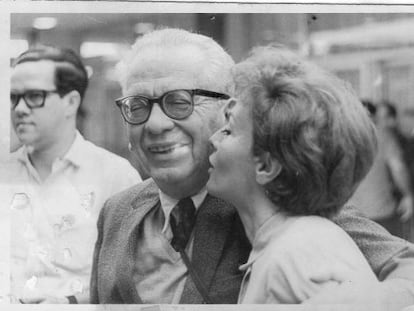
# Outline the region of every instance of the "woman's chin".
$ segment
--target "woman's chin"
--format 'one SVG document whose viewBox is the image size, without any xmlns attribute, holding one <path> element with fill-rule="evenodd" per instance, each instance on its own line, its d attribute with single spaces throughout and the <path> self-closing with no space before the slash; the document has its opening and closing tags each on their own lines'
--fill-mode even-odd
<svg viewBox="0 0 414 311">
<path fill-rule="evenodd" d="M 206 186 L 208 193 L 212 195 L 217 197 L 221 197 L 220 194 L 220 189 L 217 184 L 212 177 L 211 173 L 208 181 Z"/>
<path fill-rule="evenodd" d="M 214 196 L 215 185 L 213 181 L 212 180 L 211 176 L 210 174 L 209 180 L 207 182 L 206 187 L 209 194 L 213 194 Z"/>
<path fill-rule="evenodd" d="M 232 187 L 229 187 L 228 183 L 225 182 L 225 180 L 219 178 L 215 178 L 218 176 L 214 173 L 214 169 L 212 173 L 210 170 L 210 176 L 208 181 L 206 185 L 207 190 L 209 194 L 226 201 L 230 203 L 232 201 L 234 193 Z"/>
</svg>

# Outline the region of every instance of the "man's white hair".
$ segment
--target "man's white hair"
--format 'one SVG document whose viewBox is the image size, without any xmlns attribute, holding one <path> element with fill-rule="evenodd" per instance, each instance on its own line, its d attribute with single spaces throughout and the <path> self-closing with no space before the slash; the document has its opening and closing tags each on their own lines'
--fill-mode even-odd
<svg viewBox="0 0 414 311">
<path fill-rule="evenodd" d="M 223 92 L 233 95 L 233 85 L 231 72 L 234 65 L 234 62 L 230 55 L 216 42 L 212 38 L 199 34 L 190 32 L 182 29 L 170 28 L 166 28 L 150 32 L 137 39 L 130 52 L 117 65 L 118 80 L 124 92 L 125 92 L 129 78 L 142 69 L 136 64 L 143 62 L 139 62 L 143 50 L 151 49 L 156 53 L 188 45 L 198 48 L 202 54 L 205 61 L 205 66 L 204 71 L 200 73 L 204 83 L 208 84 L 212 91 Z"/>
</svg>

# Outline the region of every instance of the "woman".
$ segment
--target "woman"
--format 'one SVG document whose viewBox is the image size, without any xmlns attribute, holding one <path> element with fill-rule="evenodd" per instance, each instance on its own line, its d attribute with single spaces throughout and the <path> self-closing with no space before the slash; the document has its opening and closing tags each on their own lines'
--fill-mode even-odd
<svg viewBox="0 0 414 311">
<path fill-rule="evenodd" d="M 358 98 L 342 82 L 321 69 L 281 47 L 264 47 L 255 49 L 249 58 L 236 66 L 234 76 L 238 101 L 231 100 L 225 110 L 226 124 L 210 138 L 214 151 L 210 157 L 211 166 L 208 192 L 231 202 L 237 209 L 253 248 L 248 261 L 241 268 L 245 273 L 239 297 L 239 303 L 299 303 L 317 295 L 320 290 L 339 285 L 333 281 L 317 282 L 325 276 L 341 273 L 351 282 L 377 282 L 376 278 L 358 247 L 344 231 L 329 220 L 350 197 L 371 166 L 376 150 L 376 141 L 374 127 Z"/>
</svg>

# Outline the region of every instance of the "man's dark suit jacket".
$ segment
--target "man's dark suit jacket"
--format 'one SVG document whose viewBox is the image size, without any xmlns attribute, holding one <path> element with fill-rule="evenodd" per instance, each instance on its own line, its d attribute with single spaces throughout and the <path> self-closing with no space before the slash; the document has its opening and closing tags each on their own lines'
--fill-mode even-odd
<svg viewBox="0 0 414 311">
<path fill-rule="evenodd" d="M 129 304 L 142 303 L 133 280 L 134 259 L 137 249 L 137 237 L 138 229 L 145 215 L 159 204 L 158 188 L 151 178 L 109 199 L 102 210 L 98 222 L 98 237 L 94 252 L 90 290 L 91 303 L 110 304 Z M 192 261 L 205 285 L 214 303 L 236 303 L 242 276 L 238 268 L 242 264 L 246 262 L 251 248 L 235 209 L 225 202 L 212 196 L 208 195 L 198 211 L 194 234 Z M 354 208 L 348 207 L 342 209 L 334 221 L 339 225 L 352 237 L 366 257 L 377 276 L 382 280 L 391 274 L 395 277 L 407 278 L 408 275 L 414 276 L 414 249 L 412 244 L 392 236 L 381 227 L 357 213 Z M 204 303 L 191 278 L 188 276 L 180 303 Z"/>
<path fill-rule="evenodd" d="M 152 209 L 159 205 L 158 187 L 152 180 L 148 180 L 109 199 L 101 212 L 98 222 L 98 238 L 95 249 L 91 285 L 91 303 L 115 304 L 120 303 L 142 303 L 133 280 L 133 271 L 135 255 L 137 249 L 136 236 L 138 228 L 146 214 Z M 242 225 L 235 209 L 220 199 L 208 195 L 198 210 L 195 226 L 192 259 L 192 264 L 197 269 L 199 276 L 208 290 L 208 294 L 215 303 L 237 303 L 238 293 L 243 274 L 237 268 L 247 260 L 250 250 L 250 245 L 245 235 Z M 203 300 L 191 278 L 188 276 L 180 302 L 186 304 L 196 303 L 201 304 Z"/>
</svg>

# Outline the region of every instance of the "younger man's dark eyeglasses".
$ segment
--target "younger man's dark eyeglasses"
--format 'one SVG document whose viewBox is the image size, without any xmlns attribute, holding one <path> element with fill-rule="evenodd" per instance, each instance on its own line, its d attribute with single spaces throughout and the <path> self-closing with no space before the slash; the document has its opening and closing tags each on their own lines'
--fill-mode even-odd
<svg viewBox="0 0 414 311">
<path fill-rule="evenodd" d="M 11 109 L 15 109 L 19 102 L 21 98 L 23 98 L 27 106 L 32 109 L 35 108 L 39 108 L 44 106 L 45 100 L 48 94 L 51 93 L 58 93 L 57 90 L 28 90 L 23 93 L 19 93 L 13 92 L 10 93 Z"/>
</svg>

